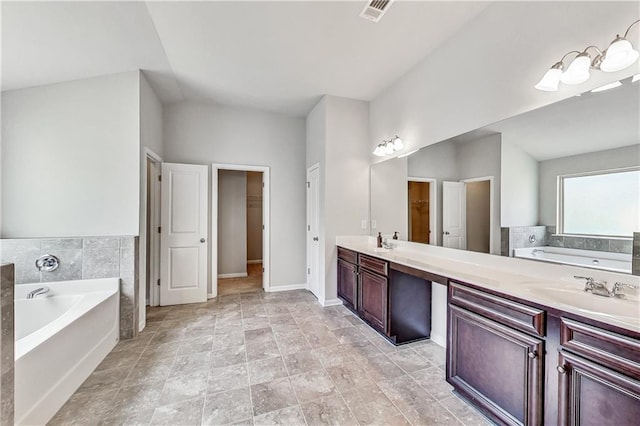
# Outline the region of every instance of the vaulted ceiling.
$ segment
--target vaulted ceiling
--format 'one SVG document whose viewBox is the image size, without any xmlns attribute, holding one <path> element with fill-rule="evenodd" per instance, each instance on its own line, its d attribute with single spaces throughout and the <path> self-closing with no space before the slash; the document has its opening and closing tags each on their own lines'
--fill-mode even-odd
<svg viewBox="0 0 640 426">
<path fill-rule="evenodd" d="M 325 1 L 97 2 L 2 2 L 2 90 L 17 89 L 139 69 L 144 70 L 154 89 L 164 103 L 207 100 L 221 103 L 259 108 L 304 117 L 323 93 L 364 100 L 372 99 L 484 10 L 490 4 L 483 2 L 423 2 L 396 0 L 379 23 L 370 22 L 358 17 L 366 1 Z"/>
</svg>

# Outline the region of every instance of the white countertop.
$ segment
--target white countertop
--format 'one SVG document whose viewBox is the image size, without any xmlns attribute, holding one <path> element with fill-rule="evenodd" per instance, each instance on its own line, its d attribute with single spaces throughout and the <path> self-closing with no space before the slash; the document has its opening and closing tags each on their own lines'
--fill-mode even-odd
<svg viewBox="0 0 640 426">
<path fill-rule="evenodd" d="M 640 285 L 640 277 L 636 276 L 565 265 L 558 265 L 535 261 L 452 249 L 436 246 L 393 240 L 397 247 L 392 250 L 383 250 L 376 248 L 376 238 L 366 236 L 338 236 L 336 240 L 336 245 L 416 269 L 473 284 L 508 295 L 589 318 L 640 333 L 640 300 L 638 290 L 625 289 L 626 299 L 609 298 L 584 292 L 584 280 L 575 279 L 574 275 L 593 277 L 594 279 L 606 281 L 609 289 L 616 282 Z"/>
</svg>

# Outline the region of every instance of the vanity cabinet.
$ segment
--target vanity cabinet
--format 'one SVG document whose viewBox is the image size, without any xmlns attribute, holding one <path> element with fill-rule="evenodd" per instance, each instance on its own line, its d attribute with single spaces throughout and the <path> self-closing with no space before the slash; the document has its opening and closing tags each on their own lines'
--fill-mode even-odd
<svg viewBox="0 0 640 426">
<path fill-rule="evenodd" d="M 344 306 L 353 311 L 358 310 L 358 276 L 357 253 L 345 249 L 339 248 L 338 251 L 338 263 L 337 268 L 338 272 L 337 287 L 337 292 L 338 296 L 343 302 Z"/>
<path fill-rule="evenodd" d="M 448 290 L 448 316 L 447 379 L 458 393 L 499 424 L 518 425 L 637 425 L 640 418 L 640 336 L 636 333 L 611 326 L 558 310 L 485 290 L 473 285 L 450 280 Z"/>
<path fill-rule="evenodd" d="M 544 311 L 481 292 L 451 280 L 449 287 L 447 365 L 447 379 L 461 395 L 471 401 L 483 411 L 501 423 L 510 425 L 541 424 L 543 417 L 544 354 L 545 350 L 544 333 Z"/>
<path fill-rule="evenodd" d="M 388 278 L 365 269 L 361 263 L 360 275 L 359 310 L 363 318 L 375 328 L 385 334 L 387 334 L 388 328 Z"/>
<path fill-rule="evenodd" d="M 369 255 L 338 247 L 338 257 L 337 292 L 344 305 L 356 314 L 387 339 L 396 345 L 429 338 L 431 330 L 431 281 L 436 279 L 440 282 L 447 281 L 442 277 L 390 262 Z"/>
<path fill-rule="evenodd" d="M 637 424 L 640 417 L 640 342 L 635 339 L 607 330 L 567 318 L 562 317 L 560 321 L 560 346 L 557 369 L 559 377 L 558 384 L 558 425 L 628 425 Z"/>
</svg>

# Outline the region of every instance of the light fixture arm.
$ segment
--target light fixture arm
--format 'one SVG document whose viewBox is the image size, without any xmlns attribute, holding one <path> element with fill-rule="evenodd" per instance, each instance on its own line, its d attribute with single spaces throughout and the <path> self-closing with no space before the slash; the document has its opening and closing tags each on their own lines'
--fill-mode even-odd
<svg viewBox="0 0 640 426">
<path fill-rule="evenodd" d="M 640 23 L 640 19 L 638 19 L 629 26 L 626 30 L 623 37 L 624 38 L 626 39 L 628 35 L 629 32 L 633 26 L 639 23 Z"/>
</svg>

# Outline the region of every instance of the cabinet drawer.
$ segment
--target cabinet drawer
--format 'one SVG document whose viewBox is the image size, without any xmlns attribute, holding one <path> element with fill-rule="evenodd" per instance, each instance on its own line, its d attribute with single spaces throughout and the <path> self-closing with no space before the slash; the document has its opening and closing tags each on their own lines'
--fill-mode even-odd
<svg viewBox="0 0 640 426">
<path fill-rule="evenodd" d="M 473 289 L 453 281 L 449 282 L 449 292 L 450 302 L 486 317 L 521 331 L 542 337 L 545 337 L 545 311 L 516 302 L 497 296 Z"/>
<path fill-rule="evenodd" d="M 388 262 L 372 257 L 366 255 L 360 254 L 360 260 L 359 265 L 364 268 L 376 273 L 386 276 L 388 275 Z"/>
<path fill-rule="evenodd" d="M 563 347 L 586 358 L 600 362 L 610 368 L 630 374 L 635 377 L 640 377 L 640 341 L 623 335 L 562 317 L 560 331 L 560 342 Z"/>
<path fill-rule="evenodd" d="M 358 262 L 357 258 L 358 256 L 357 252 L 352 251 L 341 247 L 338 247 L 338 258 L 341 259 L 350 263 L 357 264 Z"/>
</svg>

